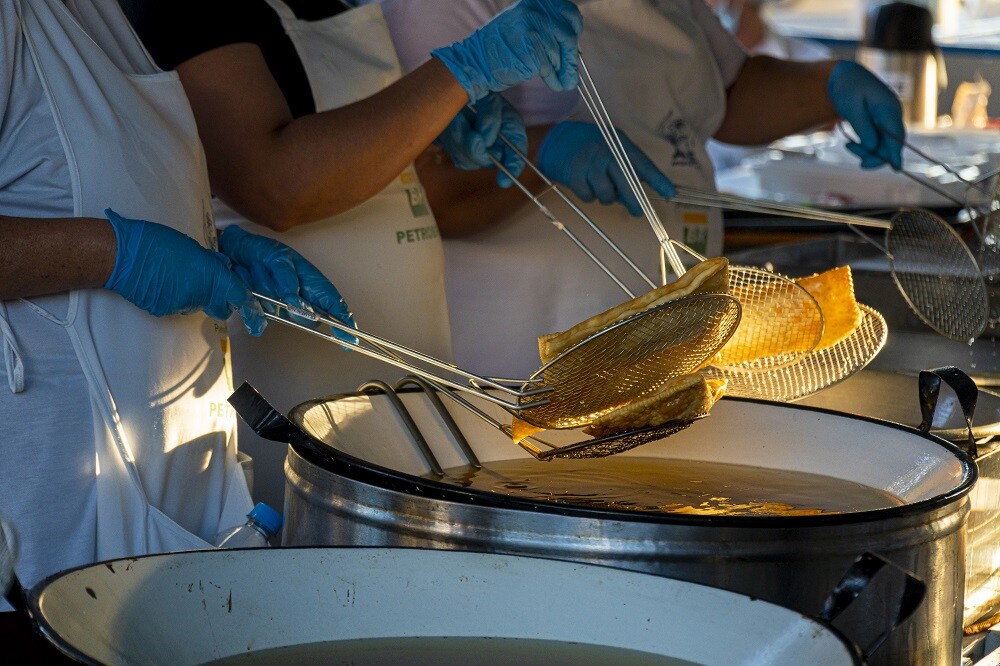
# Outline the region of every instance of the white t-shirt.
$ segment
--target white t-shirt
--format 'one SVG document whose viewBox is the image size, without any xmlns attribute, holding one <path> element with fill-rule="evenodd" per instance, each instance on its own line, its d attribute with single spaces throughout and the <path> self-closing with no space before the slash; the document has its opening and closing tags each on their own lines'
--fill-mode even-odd
<svg viewBox="0 0 1000 666">
<path fill-rule="evenodd" d="M 409 72 L 430 58 L 431 50 L 462 40 L 516 0 L 363 0 L 367 3 L 380 1 L 404 71 Z M 537 77 L 503 94 L 522 115 L 529 126 L 556 122 L 570 115 L 578 107 L 579 97 L 577 91 L 553 92 Z M 719 22 L 717 18 L 702 0 L 651 0 L 652 4 L 671 3 L 678 5 L 695 19 L 703 31 L 726 87 L 734 81 L 746 58 L 745 52 Z M 588 0 L 582 0 L 577 4 L 583 4 Z"/>
<path fill-rule="evenodd" d="M 7 384 L 12 370 L 0 359 L 0 423 L 4 423 L 0 481 L 9 490 L 0 495 L 0 516 L 36 516 L 31 522 L 17 522 L 20 549 L 18 575 L 27 586 L 46 574 L 92 561 L 97 543 L 93 525 L 96 512 L 96 489 L 90 478 L 79 470 L 94 469 L 94 451 L 79 447 L 59 447 L 48 433 L 92 433 L 93 415 L 87 402 L 70 401 L 56 408 L 49 402 L 53 384 L 65 395 L 86 395 L 89 390 L 85 378 L 66 341 L 66 331 L 29 311 L 24 305 L 13 301 L 5 310 L 22 352 L 32 360 L 25 366 L 26 390 L 15 396 Z M 12 3 L 0 2 L 0 215 L 35 217 L 72 217 L 73 202 L 68 164 L 47 97 L 21 33 Z M 63 316 L 69 307 L 67 294 L 32 299 L 51 313 Z M 61 464 L 37 465 L 35 456 L 24 454 L 50 448 L 49 460 L 57 456 Z M 17 479 L 19 488 L 32 488 L 30 493 L 10 492 L 7 479 Z M 46 543 L 49 551 L 42 555 L 31 551 L 32 544 Z M 11 609 L 0 599 L 0 612 Z M 45 562 L 45 570 L 31 567 Z"/>
<path fill-rule="evenodd" d="M 73 204 L 68 166 L 50 106 L 31 58 L 24 43 L 11 3 L 4 3 L 0 10 L 0 214 L 9 216 L 64 217 L 73 215 Z"/>
</svg>

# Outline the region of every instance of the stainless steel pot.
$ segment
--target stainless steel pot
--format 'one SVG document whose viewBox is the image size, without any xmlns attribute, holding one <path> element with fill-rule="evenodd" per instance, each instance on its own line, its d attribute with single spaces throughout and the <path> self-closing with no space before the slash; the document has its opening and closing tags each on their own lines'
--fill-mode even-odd
<svg viewBox="0 0 1000 666">
<path fill-rule="evenodd" d="M 957 664 L 960 656 L 964 525 L 969 508 L 967 496 L 977 477 L 970 456 L 948 442 L 911 428 L 809 408 L 742 400 L 722 400 L 709 418 L 676 435 L 633 451 L 633 455 L 747 464 L 836 476 L 892 492 L 906 503 L 902 506 L 863 513 L 782 518 L 654 515 L 535 502 L 461 488 L 419 477 L 432 471 L 431 463 L 411 441 L 390 396 L 356 394 L 311 401 L 294 408 L 287 421 L 245 386 L 231 399 L 238 412 L 262 435 L 292 443 L 286 463 L 285 544 L 339 544 L 428 547 L 538 555 L 621 567 L 720 587 L 787 606 L 811 616 L 821 609 L 826 593 L 861 552 L 872 551 L 913 572 L 929 586 L 927 599 L 872 658 L 872 664 Z M 887 575 L 836 624 L 861 645 L 870 646 L 883 631 L 874 624 L 895 613 L 898 579 Z M 442 467 L 465 464 L 467 457 L 422 392 L 404 392 L 398 396 Z M 504 436 L 467 412 L 453 408 L 450 412 L 477 457 L 485 461 L 527 456 Z M 581 435 L 562 430 L 552 435 L 572 441 Z"/>
<path fill-rule="evenodd" d="M 285 663 L 306 663 L 287 656 L 288 649 L 338 641 L 379 638 L 485 638 L 556 641 L 647 653 L 645 664 L 651 655 L 720 666 L 766 662 L 774 666 L 807 664 L 860 665 L 860 654 L 838 632 L 787 609 L 723 590 L 621 570 L 540 559 L 490 554 L 401 549 L 353 548 L 309 548 L 186 552 L 112 561 L 61 573 L 37 585 L 29 595 L 29 606 L 43 633 L 67 654 L 90 664 L 200 664 L 285 647 L 286 654 L 265 653 Z M 343 642 L 309 654 L 342 663 L 382 664 L 399 662 L 371 649 L 365 654 Z M 475 643 L 483 663 L 510 663 L 502 658 L 503 641 Z M 445 663 L 471 663 L 472 655 L 444 658 Z M 412 641 L 402 646 L 419 649 Z"/>
<path fill-rule="evenodd" d="M 964 626 L 972 628 L 1000 613 L 1000 537 L 1000 526 L 997 519 L 1000 514 L 1000 444 L 995 440 L 1000 433 L 1000 395 L 988 390 L 978 389 L 972 431 L 977 443 L 976 461 L 980 477 L 970 496 L 971 511 L 966 530 L 966 572 Z M 917 398 L 919 391 L 918 377 L 896 373 L 865 370 L 830 389 L 805 399 L 798 403 L 872 417 L 903 424 L 917 425 L 924 420 Z M 932 426 L 932 432 L 961 446 L 968 446 L 968 428 L 958 394 L 949 392 L 942 395 Z"/>
</svg>

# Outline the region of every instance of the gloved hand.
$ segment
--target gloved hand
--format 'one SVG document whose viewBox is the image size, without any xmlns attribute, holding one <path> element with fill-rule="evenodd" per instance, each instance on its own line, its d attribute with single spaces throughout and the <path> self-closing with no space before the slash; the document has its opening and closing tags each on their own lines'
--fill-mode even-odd
<svg viewBox="0 0 1000 666">
<path fill-rule="evenodd" d="M 563 121 L 553 127 L 543 141 L 538 154 L 538 167 L 552 180 L 569 186 L 579 199 L 590 202 L 595 198 L 603 204 L 610 204 L 616 201 L 623 204 L 633 216 L 642 216 L 642 210 L 625 177 L 604 140 L 597 126 L 591 123 L 578 121 Z M 637 146 L 633 144 L 623 132 L 618 133 L 637 175 L 663 197 L 672 197 L 676 192 L 674 185 Z"/>
<path fill-rule="evenodd" d="M 558 91 L 572 89 L 577 85 L 577 40 L 582 28 L 581 14 L 575 4 L 567 0 L 519 0 L 464 40 L 431 52 L 445 64 L 468 94 L 470 102 L 476 102 L 490 92 L 499 92 L 539 75 L 551 89 Z"/>
<path fill-rule="evenodd" d="M 232 270 L 227 258 L 198 244 L 194 239 L 166 226 L 145 221 L 125 218 L 106 208 L 105 213 L 114 230 L 117 242 L 117 253 L 114 269 L 104 287 L 118 293 L 135 305 L 155 316 L 162 316 L 181 313 L 186 314 L 201 310 L 214 319 L 227 320 L 233 310 L 238 312 L 249 332 L 259 336 L 267 323 L 256 301 L 250 294 L 246 284 Z"/>
<path fill-rule="evenodd" d="M 281 301 L 305 309 L 321 312 L 351 327 L 356 327 L 353 316 L 339 292 L 319 270 L 293 249 L 274 239 L 249 233 L 237 226 L 229 226 L 219 235 L 220 253 L 231 259 L 236 269 L 254 290 Z M 357 338 L 332 327 L 333 334 L 339 339 L 355 343 Z M 315 325 L 312 321 L 295 319 L 305 325 Z"/>
<path fill-rule="evenodd" d="M 836 111 L 841 118 L 849 122 L 859 138 L 859 142 L 847 143 L 847 148 L 861 159 L 862 169 L 873 169 L 887 163 L 897 170 L 902 169 L 902 140 L 906 137 L 901 104 L 895 93 L 872 73 L 857 63 L 850 61 L 841 61 L 833 69 L 828 80 L 828 95 Z"/>
<path fill-rule="evenodd" d="M 467 107 L 461 110 L 434 142 L 446 151 L 454 164 L 460 169 L 471 170 L 487 167 L 496 168 L 490 158 L 494 157 L 515 177 L 519 176 L 525 165 L 523 159 L 503 141 L 498 137 L 501 133 L 523 154 L 527 154 L 528 142 L 526 130 L 520 114 L 498 94 L 491 93 L 474 104 L 474 110 Z M 496 175 L 499 186 L 506 188 L 514 183 L 508 176 L 501 171 Z"/>
</svg>

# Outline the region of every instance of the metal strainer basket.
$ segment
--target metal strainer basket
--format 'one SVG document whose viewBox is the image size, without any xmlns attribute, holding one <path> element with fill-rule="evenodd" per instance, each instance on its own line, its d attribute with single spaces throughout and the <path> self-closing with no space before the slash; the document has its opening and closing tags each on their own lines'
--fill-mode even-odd
<svg viewBox="0 0 1000 666">
<path fill-rule="evenodd" d="M 975 257 L 951 226 L 929 211 L 918 209 L 903 209 L 893 216 L 890 227 L 886 232 L 884 250 L 888 257 L 893 278 L 899 290 L 913 311 L 929 326 L 943 335 L 961 341 L 970 341 L 984 331 L 989 319 L 989 300 L 985 280 Z"/>
<path fill-rule="evenodd" d="M 320 328 L 309 327 L 265 310 L 268 318 L 413 373 L 509 435 L 511 426 L 500 424 L 457 394 L 459 390 L 478 396 L 541 428 L 568 428 L 585 423 L 585 415 L 601 415 L 650 392 L 672 377 L 692 373 L 720 350 L 740 323 L 740 302 L 727 294 L 700 294 L 675 300 L 639 313 L 602 329 L 566 350 L 526 380 L 506 380 L 481 376 L 324 316 L 257 293 L 253 296 L 290 314 L 356 336 L 357 342 L 345 341 Z M 600 457 L 640 445 L 642 436 L 650 437 L 651 429 L 641 435 L 631 431 L 558 448 L 536 439 L 547 448 L 543 451 L 522 441 L 521 446 L 540 459 L 559 457 L 564 449 L 571 449 L 573 457 Z M 658 432 L 666 432 L 678 424 L 663 424 Z"/>
<path fill-rule="evenodd" d="M 678 188 L 679 193 L 675 200 L 692 204 L 816 220 L 848 225 L 858 235 L 885 254 L 889 261 L 893 278 L 901 294 L 915 314 L 931 328 L 945 337 L 965 342 L 981 334 L 988 323 L 990 304 L 982 270 L 974 255 L 962 238 L 946 221 L 926 209 L 901 209 L 888 221 L 797 205 L 758 201 L 732 195 L 704 192 L 688 188 Z M 882 229 L 885 235 L 881 244 L 862 228 Z"/>
<path fill-rule="evenodd" d="M 781 365 L 813 350 L 822 336 L 823 316 L 817 303 L 806 290 L 784 276 L 754 268 L 730 267 L 730 293 L 739 298 L 743 306 L 744 319 L 729 346 L 729 351 L 718 361 L 724 364 L 752 368 L 758 365 Z M 671 240 L 637 173 L 581 54 L 579 58 L 580 85 L 579 90 L 582 99 L 644 213 L 674 274 L 679 277 L 686 272 L 677 250 L 678 246 L 699 260 L 705 259 L 683 245 Z M 665 264 L 662 279 L 666 281 Z"/>
<path fill-rule="evenodd" d="M 517 414 L 521 419 L 538 427 L 561 429 L 580 426 L 652 392 L 672 378 L 693 373 L 724 346 L 739 325 L 741 309 L 739 301 L 730 295 L 703 294 L 688 297 L 652 308 L 601 330 L 566 350 L 537 371 L 523 387 L 550 388 L 547 404 L 521 408 Z"/>
<path fill-rule="evenodd" d="M 860 303 L 861 319 L 859 325 L 844 339 L 827 348 L 814 351 L 785 366 L 763 369 L 758 372 L 735 371 L 727 367 L 711 366 L 702 371 L 706 376 L 727 379 L 727 393 L 733 396 L 786 402 L 796 400 L 818 392 L 848 378 L 868 365 L 884 346 L 887 340 L 888 328 L 884 319 L 877 311 Z"/>
</svg>

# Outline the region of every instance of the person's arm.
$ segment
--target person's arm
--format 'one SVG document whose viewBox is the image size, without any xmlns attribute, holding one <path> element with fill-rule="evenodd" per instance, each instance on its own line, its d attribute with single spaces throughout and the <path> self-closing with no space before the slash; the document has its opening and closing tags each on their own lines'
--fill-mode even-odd
<svg viewBox="0 0 1000 666">
<path fill-rule="evenodd" d="M 568 0 L 519 0 L 463 40 L 434 50 L 432 59 L 380 93 L 345 107 L 294 119 L 257 46 L 239 42 L 208 51 L 179 64 L 178 71 L 189 98 L 208 158 L 210 178 L 215 193 L 250 219 L 280 231 L 348 210 L 379 191 L 401 172 L 445 128 L 463 106 L 538 76 L 556 91 L 576 86 L 577 38 L 583 26 L 578 8 Z"/>
<path fill-rule="evenodd" d="M 727 114 L 714 138 L 728 143 L 748 145 L 764 144 L 785 136 L 841 120 L 849 122 L 858 139 L 847 143 L 846 147 L 859 158 L 863 169 L 872 169 L 887 164 L 897 170 L 902 169 L 902 149 L 906 133 L 900 100 L 887 85 L 858 63 L 844 60 L 838 61 L 794 62 L 763 56 L 756 56 L 747 60 L 728 92 Z"/>
<path fill-rule="evenodd" d="M 763 145 L 783 137 L 837 121 L 838 114 L 828 94 L 828 82 L 836 61 L 800 62 L 787 61 L 765 56 L 754 56 L 747 59 L 734 82 L 727 91 L 727 112 L 721 125 L 713 137 L 718 140 L 735 145 Z"/>
<path fill-rule="evenodd" d="M 215 319 L 224 320 L 237 311 L 252 334 L 259 335 L 267 324 L 242 279 L 232 270 L 229 259 L 200 245 L 193 239 L 167 226 L 123 217 L 107 208 L 107 218 L 32 218 L 0 216 L 0 300 L 47 295 L 87 288 L 104 288 L 115 292 L 134 305 L 156 316 L 203 311 Z"/>
<path fill-rule="evenodd" d="M 115 234 L 107 219 L 97 218 L 32 219 L 0 215 L 0 300 L 32 297 L 64 292 L 74 289 L 100 287 L 105 285 L 115 265 L 116 251 Z"/>
<path fill-rule="evenodd" d="M 294 119 L 257 46 L 244 43 L 217 48 L 182 63 L 177 69 L 192 107 L 206 153 L 213 192 L 250 219 L 280 231 L 351 209 L 385 187 L 436 138 L 456 113 L 469 101 L 466 92 L 442 63 L 434 58 L 376 95 L 347 106 Z"/>
</svg>

